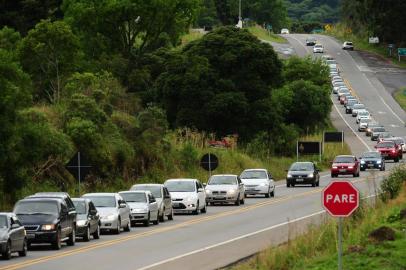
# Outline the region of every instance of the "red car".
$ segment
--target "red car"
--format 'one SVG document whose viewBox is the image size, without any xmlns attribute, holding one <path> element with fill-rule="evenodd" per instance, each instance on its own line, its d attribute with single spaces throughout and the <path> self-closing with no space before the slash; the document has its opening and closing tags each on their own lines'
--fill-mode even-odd
<svg viewBox="0 0 406 270">
<path fill-rule="evenodd" d="M 358 159 L 355 156 L 351 155 L 340 155 L 335 157 L 334 161 L 332 162 L 331 173 L 331 177 L 336 177 L 339 175 L 347 175 L 352 174 L 354 178 L 355 177 L 359 177 L 360 173 L 360 163 Z"/>
<path fill-rule="evenodd" d="M 383 142 L 379 142 L 375 147 L 381 154 L 385 159 L 394 160 L 394 162 L 399 162 L 399 158 L 400 160 L 402 157 L 402 149 L 393 141 L 381 141 Z"/>
</svg>

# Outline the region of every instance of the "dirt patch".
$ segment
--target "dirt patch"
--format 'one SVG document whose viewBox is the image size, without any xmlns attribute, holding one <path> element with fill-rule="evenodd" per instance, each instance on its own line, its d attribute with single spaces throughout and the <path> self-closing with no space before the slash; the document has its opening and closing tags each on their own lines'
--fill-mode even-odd
<svg viewBox="0 0 406 270">
<path fill-rule="evenodd" d="M 369 239 L 375 242 L 392 241 L 396 240 L 395 239 L 395 231 L 392 229 L 386 226 L 383 226 L 373 231 L 369 234 Z"/>
<path fill-rule="evenodd" d="M 362 253 L 365 249 L 365 248 L 359 245 L 352 245 L 348 247 L 347 252 L 348 253 Z"/>
</svg>

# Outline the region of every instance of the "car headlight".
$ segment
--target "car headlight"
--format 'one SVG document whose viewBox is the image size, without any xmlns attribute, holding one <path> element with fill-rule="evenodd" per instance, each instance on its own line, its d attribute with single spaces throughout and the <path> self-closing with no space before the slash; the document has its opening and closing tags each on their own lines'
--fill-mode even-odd
<svg viewBox="0 0 406 270">
<path fill-rule="evenodd" d="M 80 227 L 88 225 L 87 224 L 87 220 L 78 220 L 77 222 L 77 226 L 81 226 Z"/>
<path fill-rule="evenodd" d="M 211 194 L 213 192 L 211 190 L 207 189 L 206 190 L 206 194 Z"/>
<path fill-rule="evenodd" d="M 362 164 L 365 164 L 365 161 L 363 160 L 362 159 L 360 163 Z"/>
<path fill-rule="evenodd" d="M 379 160 L 378 159 L 377 164 L 381 164 L 382 162 L 383 161 Z"/>
<path fill-rule="evenodd" d="M 228 190 L 228 191 L 229 194 L 233 194 L 237 191 L 234 189 L 230 189 L 232 190 Z"/>
<path fill-rule="evenodd" d="M 268 186 L 268 183 L 264 182 L 265 183 L 261 183 L 260 186 Z"/>
<path fill-rule="evenodd" d="M 313 172 L 312 174 L 311 172 L 308 176 L 309 178 L 313 178 L 314 176 Z"/>
<path fill-rule="evenodd" d="M 287 174 L 287 178 L 292 178 L 292 175 L 291 174 Z"/>
<path fill-rule="evenodd" d="M 337 166 L 332 166 L 333 169 L 337 169 Z"/>
<path fill-rule="evenodd" d="M 109 215 L 103 217 L 105 218 L 102 219 L 112 221 L 114 220 L 116 216 L 113 214 Z"/>
<path fill-rule="evenodd" d="M 188 197 L 185 199 L 185 201 L 190 202 L 194 201 L 196 199 L 192 196 Z"/>
<path fill-rule="evenodd" d="M 41 226 L 41 230 L 46 231 L 56 230 L 54 229 L 56 228 L 55 224 L 46 224 Z"/>
</svg>

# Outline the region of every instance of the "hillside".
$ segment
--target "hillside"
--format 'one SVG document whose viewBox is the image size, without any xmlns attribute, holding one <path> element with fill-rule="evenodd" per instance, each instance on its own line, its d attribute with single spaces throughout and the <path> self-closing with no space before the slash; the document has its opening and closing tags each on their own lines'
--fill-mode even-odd
<svg viewBox="0 0 406 270">
<path fill-rule="evenodd" d="M 293 20 L 319 22 L 329 23 L 339 21 L 340 0 L 285 0 L 285 4 L 287 8 L 288 12 L 288 16 Z"/>
</svg>

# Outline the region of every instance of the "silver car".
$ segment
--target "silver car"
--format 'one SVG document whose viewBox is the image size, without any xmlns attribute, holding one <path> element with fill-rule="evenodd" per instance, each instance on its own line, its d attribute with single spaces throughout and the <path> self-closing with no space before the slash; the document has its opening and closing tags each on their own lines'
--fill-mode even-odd
<svg viewBox="0 0 406 270">
<path fill-rule="evenodd" d="M 168 220 L 173 220 L 173 213 L 172 200 L 171 195 L 168 190 L 164 185 L 160 184 L 137 184 L 132 186 L 130 190 L 143 190 L 150 191 L 155 198 L 157 202 L 159 210 L 159 219 L 160 223 L 165 221 L 165 216 L 167 216 Z"/>
<path fill-rule="evenodd" d="M 211 205 L 215 203 L 232 203 L 236 205 L 244 204 L 245 203 L 244 199 L 245 191 L 244 185 L 240 179 L 238 175 L 214 175 L 210 177 L 210 178 L 206 186 L 206 202 Z"/>
<path fill-rule="evenodd" d="M 164 182 L 165 187 L 166 186 L 172 197 L 173 206 L 175 213 L 186 213 L 191 212 L 196 215 L 200 213 L 207 213 L 206 200 L 206 194 L 203 186 L 201 182 L 197 179 L 170 179 Z"/>
<path fill-rule="evenodd" d="M 26 232 L 24 227 L 19 221 L 17 216 L 13 213 L 0 213 L 0 252 L 3 259 L 8 260 L 11 258 L 12 253 L 18 252 L 19 256 L 26 256 L 27 252 L 27 245 Z"/>
<path fill-rule="evenodd" d="M 244 183 L 245 187 L 245 195 L 265 195 L 266 198 L 273 197 L 275 196 L 275 186 L 274 181 L 270 173 L 265 169 L 246 169 L 241 173 L 240 178 L 243 183 Z"/>
<path fill-rule="evenodd" d="M 150 191 L 123 191 L 119 193 L 124 199 L 130 207 L 131 215 L 131 225 L 134 226 L 138 223 L 142 222 L 147 228 L 149 226 L 151 221 L 152 221 L 154 225 L 159 225 L 158 205 L 156 200 Z"/>
<path fill-rule="evenodd" d="M 130 207 L 121 196 L 117 193 L 89 193 L 82 196 L 83 198 L 87 198 L 91 200 L 95 206 L 100 215 L 100 230 L 105 231 L 107 230 L 112 231 L 117 234 L 120 234 L 122 228 L 124 228 L 124 231 L 130 231 L 131 227 L 130 220 Z"/>
</svg>

